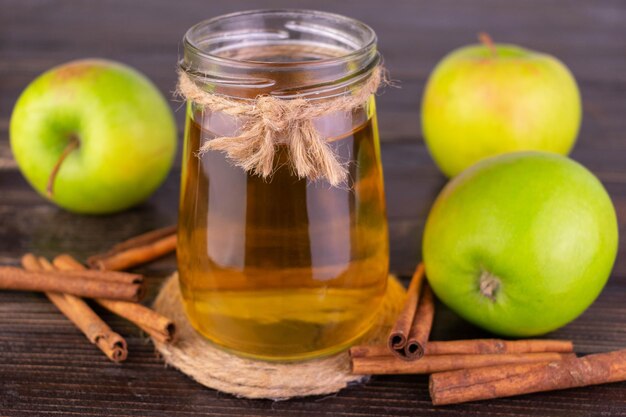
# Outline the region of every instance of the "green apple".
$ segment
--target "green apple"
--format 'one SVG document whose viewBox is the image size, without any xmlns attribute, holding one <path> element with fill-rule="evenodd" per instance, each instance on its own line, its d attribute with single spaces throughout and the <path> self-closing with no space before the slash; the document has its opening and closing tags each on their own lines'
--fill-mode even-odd
<svg viewBox="0 0 626 417">
<path fill-rule="evenodd" d="M 558 60 L 552 56 L 510 45 L 493 45 L 487 37 L 484 45 L 473 45 L 458 49 L 449 54 L 436 66 L 427 83 L 422 101 L 422 126 L 424 139 L 435 162 L 445 175 L 452 177 L 483 158 L 507 152 L 525 150 L 542 150 L 567 155 L 574 145 L 581 122 L 581 100 L 576 82 L 569 70 Z"/>
<path fill-rule="evenodd" d="M 436 295 L 447 305 L 465 319 L 483 328 L 502 335 L 520 337 L 539 335 L 561 327 L 580 315 L 599 295 L 609 276 L 616 257 L 618 241 L 618 227 L 615 210 L 607 193 L 597 178 L 582 166 L 566 157 L 551 153 L 527 151 L 506 154 L 485 159 L 462 173 L 446 186 L 436 200 L 427 220 L 423 240 L 423 257 L 428 279 Z"/>
<path fill-rule="evenodd" d="M 11 148 L 20 170 L 36 190 L 63 208 L 80 213 L 110 213 L 128 208 L 148 198 L 162 182 L 170 170 L 176 150 L 176 127 L 172 112 L 163 96 L 147 78 L 132 68 L 112 61 L 91 59 L 71 62 L 51 69 L 34 80 L 20 96 L 15 106 L 10 123 Z"/>
</svg>

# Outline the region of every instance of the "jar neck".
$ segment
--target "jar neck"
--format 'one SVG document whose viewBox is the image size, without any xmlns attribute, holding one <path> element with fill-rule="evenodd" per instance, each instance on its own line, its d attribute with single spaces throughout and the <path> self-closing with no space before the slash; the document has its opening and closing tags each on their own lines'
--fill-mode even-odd
<svg viewBox="0 0 626 417">
<path fill-rule="evenodd" d="M 184 39 L 184 56 L 180 63 L 181 68 L 209 92 L 245 99 L 252 99 L 260 95 L 270 95 L 287 99 L 296 97 L 309 99 L 326 98 L 344 94 L 369 77 L 372 71 L 380 62 L 380 56 L 376 48 L 376 36 L 372 29 L 358 21 L 334 14 L 303 10 L 262 10 L 226 15 L 199 23 L 187 32 Z"/>
</svg>

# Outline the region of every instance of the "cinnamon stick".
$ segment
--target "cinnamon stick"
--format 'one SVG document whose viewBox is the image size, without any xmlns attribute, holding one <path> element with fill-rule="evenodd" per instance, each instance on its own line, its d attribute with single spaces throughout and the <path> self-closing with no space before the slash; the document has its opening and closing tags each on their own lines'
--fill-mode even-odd
<svg viewBox="0 0 626 417">
<path fill-rule="evenodd" d="M 392 355 L 387 345 L 358 345 L 350 347 L 349 352 L 351 358 L 379 357 L 388 357 Z"/>
<path fill-rule="evenodd" d="M 131 238 L 124 241 L 116 244 L 112 247 L 112 251 L 118 252 L 152 243 L 165 237 L 176 234 L 177 230 L 177 225 L 171 225 L 169 226 L 153 230 Z"/>
<path fill-rule="evenodd" d="M 417 309 L 417 305 L 420 298 L 421 287 L 424 276 L 424 266 L 421 262 L 415 270 L 407 291 L 407 295 L 403 309 L 393 326 L 388 337 L 388 347 L 391 352 L 403 354 L 415 315 Z"/>
<path fill-rule="evenodd" d="M 104 298 L 137 301 L 145 294 L 143 284 L 120 282 L 108 279 L 106 274 L 92 274 L 99 271 L 63 271 L 28 271 L 15 267 L 0 267 L 0 289 L 9 290 L 52 292 L 66 293 L 89 298 Z"/>
<path fill-rule="evenodd" d="M 110 359 L 115 362 L 121 362 L 125 360 L 128 354 L 126 342 L 124 338 L 115 332 L 81 299 L 73 295 L 50 292 L 45 293 L 50 300 L 87 338 L 90 342 L 94 344 Z M 22 264 L 25 269 L 33 271 L 53 270 L 53 266 L 44 258 L 37 259 L 33 254 L 27 254 L 22 257 Z"/>
<path fill-rule="evenodd" d="M 429 338 L 434 317 L 434 297 L 428 282 L 424 282 L 422 292 L 420 299 L 404 350 L 404 354 L 399 357 L 409 360 L 419 359 L 423 357 L 425 352 L 424 347 Z"/>
<path fill-rule="evenodd" d="M 433 342 L 426 343 L 425 353 L 429 355 L 458 354 L 486 354 L 509 353 L 532 353 L 551 352 L 570 353 L 574 351 L 573 343 L 569 340 L 529 339 L 512 341 L 495 339 L 477 339 L 473 340 L 464 340 Z"/>
<path fill-rule="evenodd" d="M 112 312 L 132 322 L 161 343 L 169 343 L 173 341 L 175 337 L 175 326 L 172 321 L 158 313 L 140 304 L 123 301 L 110 300 L 98 298 L 95 301 Z M 83 265 L 74 258 L 67 254 L 60 254 L 53 261 L 54 266 L 61 270 L 69 271 L 72 270 L 86 270 L 85 266 Z"/>
<path fill-rule="evenodd" d="M 90 267 L 102 270 L 113 270 L 118 271 L 127 269 L 154 260 L 176 250 L 176 225 L 149 232 L 130 239 L 116 245 L 108 252 L 90 257 L 87 262 Z"/>
<path fill-rule="evenodd" d="M 144 277 L 139 274 L 109 270 L 89 270 L 84 268 L 80 269 L 64 270 L 63 274 L 66 276 L 70 276 L 82 278 L 94 279 L 112 282 L 116 282 L 132 284 L 137 284 L 144 285 Z M 71 263 L 72 261 L 77 262 L 69 254 L 60 254 L 54 259 L 58 259 L 62 262 L 67 262 Z"/>
<path fill-rule="evenodd" d="M 176 333 L 176 329 L 175 325 L 172 321 L 153 310 L 140 304 L 114 300 L 110 300 L 98 298 L 95 301 L 112 312 L 132 322 L 160 343 L 172 343 L 175 339 Z"/>
<path fill-rule="evenodd" d="M 554 361 L 560 360 L 574 354 L 567 354 L 550 352 L 542 353 L 489 354 L 469 355 L 440 355 L 426 356 L 416 361 L 406 361 L 395 356 L 379 357 L 358 357 L 352 358 L 352 370 L 354 374 L 427 374 L 462 369 L 482 367 L 515 363 L 524 363 Z"/>
<path fill-rule="evenodd" d="M 537 392 L 556 390 L 615 382 L 626 380 L 626 349 L 612 352 L 589 355 L 578 358 L 572 357 L 559 361 L 531 364 L 520 364 L 473 369 L 435 374 L 430 377 L 429 391 L 434 405 L 452 404 L 473 401 L 505 397 Z"/>
<path fill-rule="evenodd" d="M 566 340 L 532 339 L 510 341 L 497 339 L 475 339 L 471 340 L 439 341 L 431 341 L 426 343 L 424 347 L 424 355 L 476 354 L 530 353 L 553 352 L 568 353 L 573 352 L 573 345 L 572 341 Z M 389 349 L 384 345 L 365 345 L 350 347 L 350 356 L 355 357 L 390 356 Z"/>
<path fill-rule="evenodd" d="M 89 280 L 103 281 L 107 283 L 138 284 L 140 287 L 144 282 L 142 275 L 124 272 L 91 270 L 79 270 L 64 271 L 62 272 L 54 269 L 50 271 L 44 271 L 49 275 L 59 277 L 62 279 Z M 20 268 L 10 267 L 0 267 L 0 271 L 4 270 L 8 272 Z"/>
</svg>

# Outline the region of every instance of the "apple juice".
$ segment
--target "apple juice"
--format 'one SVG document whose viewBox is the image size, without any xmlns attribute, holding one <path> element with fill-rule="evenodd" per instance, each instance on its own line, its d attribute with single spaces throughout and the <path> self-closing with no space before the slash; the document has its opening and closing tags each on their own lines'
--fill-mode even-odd
<svg viewBox="0 0 626 417">
<path fill-rule="evenodd" d="M 248 356 L 276 360 L 290 360 L 317 356 L 338 351 L 363 334 L 371 325 L 385 291 L 388 267 L 388 242 L 384 195 L 375 114 L 370 114 L 363 123 L 330 140 L 330 145 L 342 161 L 349 161 L 350 181 L 342 187 L 332 187 L 325 181 L 310 181 L 296 177 L 288 167 L 286 147 L 280 144 L 274 161 L 275 171 L 270 179 L 265 180 L 234 165 L 220 152 L 209 152 L 198 158 L 196 153 L 203 142 L 217 136 L 192 118 L 188 117 L 183 167 L 177 254 L 182 293 L 188 317 L 197 330 L 218 345 Z"/>
</svg>

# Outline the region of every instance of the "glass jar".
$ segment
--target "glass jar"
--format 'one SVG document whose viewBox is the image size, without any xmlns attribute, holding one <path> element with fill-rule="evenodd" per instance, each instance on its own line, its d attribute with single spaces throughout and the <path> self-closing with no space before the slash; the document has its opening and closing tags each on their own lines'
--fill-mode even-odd
<svg viewBox="0 0 626 417">
<path fill-rule="evenodd" d="M 188 102 L 182 172 L 177 253 L 181 289 L 188 318 L 197 331 L 219 346 L 245 356 L 269 360 L 295 360 L 331 354 L 348 346 L 368 330 L 385 294 L 388 271 L 388 238 L 381 161 L 373 95 L 362 105 L 350 111 L 339 111 L 313 120 L 314 125 L 349 172 L 347 183 L 332 187 L 327 180 L 299 178 L 290 167 L 285 145 L 277 144 L 272 176 L 266 179 L 235 166 L 221 151 L 197 154 L 202 144 L 215 138 L 234 135 L 246 122 L 220 111 L 210 111 L 192 101 Z M 380 62 L 374 31 L 363 23 L 338 15 L 307 10 L 263 10 L 226 15 L 196 24 L 186 33 L 181 68 L 202 90 L 244 102 L 266 95 L 288 100 L 301 97 L 313 102 L 350 94 L 367 80 Z"/>
</svg>

